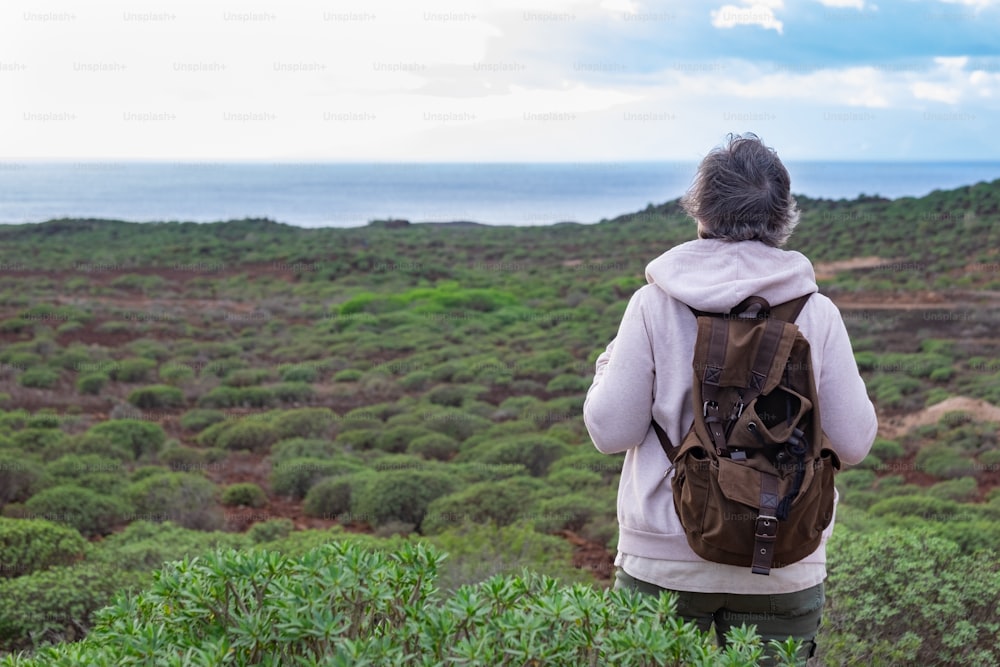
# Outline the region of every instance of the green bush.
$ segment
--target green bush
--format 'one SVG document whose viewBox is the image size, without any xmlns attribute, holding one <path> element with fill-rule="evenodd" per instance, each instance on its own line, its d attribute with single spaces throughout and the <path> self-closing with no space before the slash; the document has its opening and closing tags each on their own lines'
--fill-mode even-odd
<svg viewBox="0 0 1000 667">
<path fill-rule="evenodd" d="M 418 426 L 410 426 L 404 425 L 389 428 L 379 433 L 375 440 L 375 447 L 383 451 L 393 453 L 401 453 L 406 451 L 412 441 L 420 437 L 434 433 L 428 429 Z"/>
<path fill-rule="evenodd" d="M 0 518 L 0 579 L 19 577 L 38 571 L 61 565 L 68 565 L 81 559 L 85 553 L 86 542 L 76 530 L 53 522 L 42 520 Z"/>
<path fill-rule="evenodd" d="M 288 404 L 299 404 L 311 402 L 315 398 L 316 393 L 312 386 L 306 383 L 298 382 L 282 382 L 272 386 L 268 389 L 274 397 L 276 401 Z"/>
<path fill-rule="evenodd" d="M 44 471 L 42 464 L 29 455 L 18 449 L 12 450 L 0 450 L 0 507 L 10 502 L 22 502 L 30 497 L 38 488 L 43 477 Z"/>
<path fill-rule="evenodd" d="M 127 399 L 129 403 L 141 409 L 172 409 L 182 407 L 185 402 L 183 392 L 178 388 L 167 385 L 153 385 L 141 388 L 131 391 Z"/>
<path fill-rule="evenodd" d="M 915 529 L 881 531 L 870 535 L 840 532 L 832 541 L 827 594 L 832 603 L 827 607 L 819 646 L 823 656 L 840 664 L 986 665 L 1000 662 L 1000 647 L 995 640 L 995 628 L 1000 626 L 1000 613 L 991 595 L 983 592 L 999 590 L 1000 568 L 995 552 L 962 553 L 954 543 Z"/>
<path fill-rule="evenodd" d="M 270 423 L 258 418 L 249 418 L 229 423 L 226 428 L 219 433 L 214 443 L 215 446 L 229 450 L 247 450 L 257 452 L 267 451 L 271 445 L 279 440 L 279 433 Z"/>
<path fill-rule="evenodd" d="M 104 495 L 70 483 L 43 490 L 29 498 L 24 504 L 30 516 L 66 524 L 73 527 L 83 535 L 88 537 L 107 534 L 124 519 L 128 512 L 127 505 L 116 497 Z"/>
<path fill-rule="evenodd" d="M 301 408 L 279 412 L 273 420 L 272 424 L 282 440 L 292 438 L 327 438 L 332 435 L 338 415 L 328 408 Z"/>
<path fill-rule="evenodd" d="M 269 458 L 276 465 L 294 458 L 330 459 L 340 454 L 340 447 L 333 442 L 327 440 L 295 437 L 277 442 L 271 447 Z"/>
<path fill-rule="evenodd" d="M 300 499 L 305 497 L 311 487 L 321 479 L 355 472 L 362 469 L 362 465 L 351 460 L 342 458 L 330 460 L 326 459 L 306 458 L 293 458 L 275 465 L 272 470 L 270 478 L 271 489 L 273 493 Z"/>
<path fill-rule="evenodd" d="M 247 531 L 247 536 L 253 544 L 259 544 L 276 541 L 287 537 L 294 530 L 294 524 L 290 519 L 284 518 L 278 518 L 256 523 Z"/>
<path fill-rule="evenodd" d="M 422 424 L 427 428 L 447 435 L 458 441 L 463 441 L 478 432 L 487 430 L 493 424 L 488 420 L 461 410 L 450 408 L 442 408 L 422 415 Z"/>
<path fill-rule="evenodd" d="M 392 521 L 402 522 L 419 529 L 430 503 L 440 497 L 448 494 L 455 490 L 457 484 L 450 474 L 444 471 L 422 470 L 386 470 L 374 476 L 370 482 L 359 489 L 352 502 L 352 514 L 364 516 L 370 525 L 377 526 Z"/>
<path fill-rule="evenodd" d="M 222 504 L 228 506 L 246 506 L 254 508 L 264 507 L 267 503 L 267 495 L 257 484 L 251 483 L 237 483 L 229 486 L 224 489 L 221 500 Z"/>
<path fill-rule="evenodd" d="M 46 482 L 49 487 L 64 484 L 75 484 L 101 494 L 115 496 L 123 487 L 127 471 L 121 460 L 93 454 L 69 454 L 47 464 L 45 468 Z"/>
<path fill-rule="evenodd" d="M 334 382 L 355 382 L 360 380 L 364 375 L 363 371 L 356 369 L 344 369 L 334 374 L 333 379 Z"/>
<path fill-rule="evenodd" d="M 963 477 L 958 479 L 954 479 L 937 483 L 930 487 L 927 491 L 928 495 L 936 498 L 961 502 L 968 502 L 974 500 L 978 493 L 978 486 L 975 477 Z"/>
<path fill-rule="evenodd" d="M 99 372 L 95 372 L 79 376 L 76 383 L 77 393 L 91 395 L 97 395 L 101 393 L 107 384 L 109 378 L 107 374 Z"/>
<path fill-rule="evenodd" d="M 358 481 L 351 479 L 352 475 L 340 475 L 342 476 L 324 478 L 313 485 L 305 495 L 303 510 L 307 516 L 326 518 L 335 518 L 351 510 L 352 502 L 352 492 Z"/>
<path fill-rule="evenodd" d="M 535 497 L 547 488 L 541 481 L 533 478 L 516 477 L 510 479 L 477 483 L 455 493 L 438 498 L 427 508 L 426 517 L 421 526 L 423 534 L 435 534 L 468 522 L 480 524 L 493 523 L 498 526 L 509 525 L 523 519 L 529 519 L 534 507 Z"/>
<path fill-rule="evenodd" d="M 441 433 L 430 433 L 415 437 L 410 440 L 405 452 L 417 455 L 429 460 L 447 461 L 454 457 L 459 451 L 459 443 L 453 438 Z"/>
<path fill-rule="evenodd" d="M 180 426 L 186 430 L 194 432 L 200 432 L 214 424 L 225 421 L 226 415 L 222 411 L 211 409 L 195 408 L 184 413 L 180 419 Z"/>
<path fill-rule="evenodd" d="M 540 477 L 546 474 L 551 464 L 570 451 L 565 444 L 552 438 L 535 434 L 513 436 L 494 442 L 487 442 L 460 453 L 456 460 L 462 462 L 470 461 L 489 464 L 524 464 L 533 476 Z"/>
<path fill-rule="evenodd" d="M 932 476 L 947 479 L 951 479 L 975 474 L 976 470 L 975 462 L 955 449 L 946 445 L 936 444 L 925 447 L 918 452 L 915 458 L 915 464 L 917 468 Z"/>
<path fill-rule="evenodd" d="M 279 369 L 280 377 L 283 382 L 294 382 L 315 383 L 319 378 L 319 369 L 313 364 L 290 364 L 282 365 Z"/>
<path fill-rule="evenodd" d="M 79 440 L 78 448 L 81 453 L 95 453 L 99 454 L 112 453 L 118 457 L 130 460 L 148 459 L 159 452 L 166 440 L 165 432 L 158 424 L 134 419 L 115 419 L 99 423 L 90 428 Z"/>
<path fill-rule="evenodd" d="M 171 521 L 183 527 L 198 530 L 216 530 L 222 526 L 222 517 L 215 504 L 217 488 L 212 482 L 199 474 L 180 472 L 165 472 L 146 477 L 129 485 L 123 493 L 135 510 L 137 518 L 156 522 Z"/>
<path fill-rule="evenodd" d="M 725 650 L 715 646 L 714 638 L 677 619 L 675 598 L 645 596 L 578 585 L 561 588 L 555 580 L 525 572 L 523 577 L 495 576 L 476 586 L 462 587 L 443 600 L 438 592 L 436 577 L 444 556 L 425 544 L 403 544 L 395 552 L 370 551 L 347 540 L 318 547 L 295 559 L 262 550 L 217 552 L 200 559 L 168 565 L 149 589 L 133 597 L 121 596 L 97 617 L 95 627 L 84 641 L 42 649 L 35 656 L 5 659 L 5 667 L 140 664 L 171 655 L 173 664 L 308 664 L 355 665 L 464 664 L 468 665 L 533 664 L 560 667 L 610 663 L 624 667 L 657 664 L 745 667 L 757 664 L 764 649 L 752 629 L 731 630 Z M 798 646 L 770 649 L 780 655 L 779 665 L 792 665 Z"/>
<path fill-rule="evenodd" d="M 173 364 L 169 363 L 163 365 L 159 368 L 158 375 L 161 382 L 171 386 L 179 386 L 194 379 L 195 373 L 191 366 L 183 364 Z"/>
<path fill-rule="evenodd" d="M 194 448 L 179 446 L 167 448 L 159 455 L 159 461 L 163 464 L 167 466 L 173 471 L 186 471 L 199 470 L 205 468 L 207 463 L 205 452 Z"/>
<path fill-rule="evenodd" d="M 133 383 L 139 383 L 151 381 L 152 370 L 156 368 L 157 364 L 155 360 L 140 357 L 123 359 L 110 367 L 110 374 L 113 379 L 120 382 Z"/>
<path fill-rule="evenodd" d="M 243 387 L 258 386 L 270 378 L 270 371 L 263 369 L 251 369 L 240 369 L 232 370 L 222 378 L 223 385 L 234 387 Z"/>
<path fill-rule="evenodd" d="M 46 367 L 32 367 L 24 371 L 19 378 L 19 384 L 25 388 L 51 389 L 59 382 L 59 371 Z"/>
<path fill-rule="evenodd" d="M 904 449 L 897 441 L 884 439 L 877 436 L 872 446 L 871 453 L 883 461 L 897 459 L 903 457 L 905 453 Z"/>
</svg>

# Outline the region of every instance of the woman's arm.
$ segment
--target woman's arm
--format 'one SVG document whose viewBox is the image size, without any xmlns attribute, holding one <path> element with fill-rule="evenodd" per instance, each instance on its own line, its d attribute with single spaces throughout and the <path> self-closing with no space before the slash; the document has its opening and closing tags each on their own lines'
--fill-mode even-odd
<svg viewBox="0 0 1000 667">
<path fill-rule="evenodd" d="M 634 294 L 625 311 L 616 337 L 597 359 L 595 376 L 584 405 L 584 422 L 597 449 L 606 454 L 619 453 L 641 444 L 649 430 L 653 397 L 654 367 L 651 341 L 642 304 L 642 289 Z"/>
</svg>

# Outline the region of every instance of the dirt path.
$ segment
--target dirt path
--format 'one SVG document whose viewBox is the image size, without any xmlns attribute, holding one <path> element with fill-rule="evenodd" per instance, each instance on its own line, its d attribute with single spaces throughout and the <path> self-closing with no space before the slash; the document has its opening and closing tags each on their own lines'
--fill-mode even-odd
<svg viewBox="0 0 1000 667">
<path fill-rule="evenodd" d="M 849 259 L 830 262 L 819 262 L 814 265 L 817 280 L 826 280 L 834 278 L 837 274 L 846 271 L 865 268 L 872 268 L 889 263 L 889 260 L 875 256 L 859 257 Z"/>
<path fill-rule="evenodd" d="M 950 398 L 919 411 L 893 418 L 880 424 L 879 435 L 888 438 L 897 438 L 912 429 L 921 426 L 935 424 L 948 412 L 957 411 L 967 412 L 977 421 L 987 421 L 1000 423 L 1000 407 L 982 400 L 960 396 Z"/>
</svg>

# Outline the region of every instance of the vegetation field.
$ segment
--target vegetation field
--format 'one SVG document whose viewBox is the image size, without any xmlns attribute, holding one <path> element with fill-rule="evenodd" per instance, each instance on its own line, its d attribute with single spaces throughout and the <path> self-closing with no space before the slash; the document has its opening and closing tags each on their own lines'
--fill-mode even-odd
<svg viewBox="0 0 1000 667">
<path fill-rule="evenodd" d="M 301 229 L 261 219 L 208 224 L 64 220 L 0 228 L 0 622 L 1 664 L 289 664 L 754 664 L 763 650 L 750 628 L 722 652 L 690 627 L 673 622 L 671 601 L 642 602 L 608 592 L 616 540 L 615 499 L 621 459 L 598 454 L 582 423 L 581 408 L 597 356 L 611 338 L 649 259 L 695 233 L 675 201 L 597 224 L 514 227 L 376 221 L 360 229 Z M 814 260 L 822 291 L 838 303 L 854 343 L 856 359 L 880 413 L 880 436 L 868 460 L 839 476 L 841 503 L 829 555 L 828 603 L 819 640 L 822 664 L 991 665 L 1000 663 L 1000 446 L 1000 180 L 918 198 L 799 199 L 803 219 L 790 244 Z M 657 623 L 615 621 L 629 607 Z M 359 576 L 381 583 L 357 588 Z"/>
</svg>

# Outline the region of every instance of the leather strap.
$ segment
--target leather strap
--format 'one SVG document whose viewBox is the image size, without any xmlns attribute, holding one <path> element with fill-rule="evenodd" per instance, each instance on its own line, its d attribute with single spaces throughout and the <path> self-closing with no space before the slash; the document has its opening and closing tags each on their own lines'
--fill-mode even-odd
<svg viewBox="0 0 1000 667">
<path fill-rule="evenodd" d="M 720 455 L 724 455 L 727 451 L 726 424 L 723 419 L 718 401 L 722 372 L 725 367 L 725 359 L 728 340 L 728 323 L 718 318 L 711 318 L 709 342 L 702 378 L 703 417 L 714 446 Z"/>
<path fill-rule="evenodd" d="M 652 420 L 652 426 L 667 457 L 671 464 L 672 464 L 677 451 L 679 448 L 673 445 L 664 429 L 654 420 Z"/>
<path fill-rule="evenodd" d="M 752 570 L 754 574 L 768 575 L 772 566 L 774 554 L 774 549 L 778 528 L 778 520 L 776 516 L 779 500 L 778 478 L 774 475 L 767 473 L 761 473 L 760 510 L 755 525 L 755 540 L 753 550 Z"/>
</svg>

